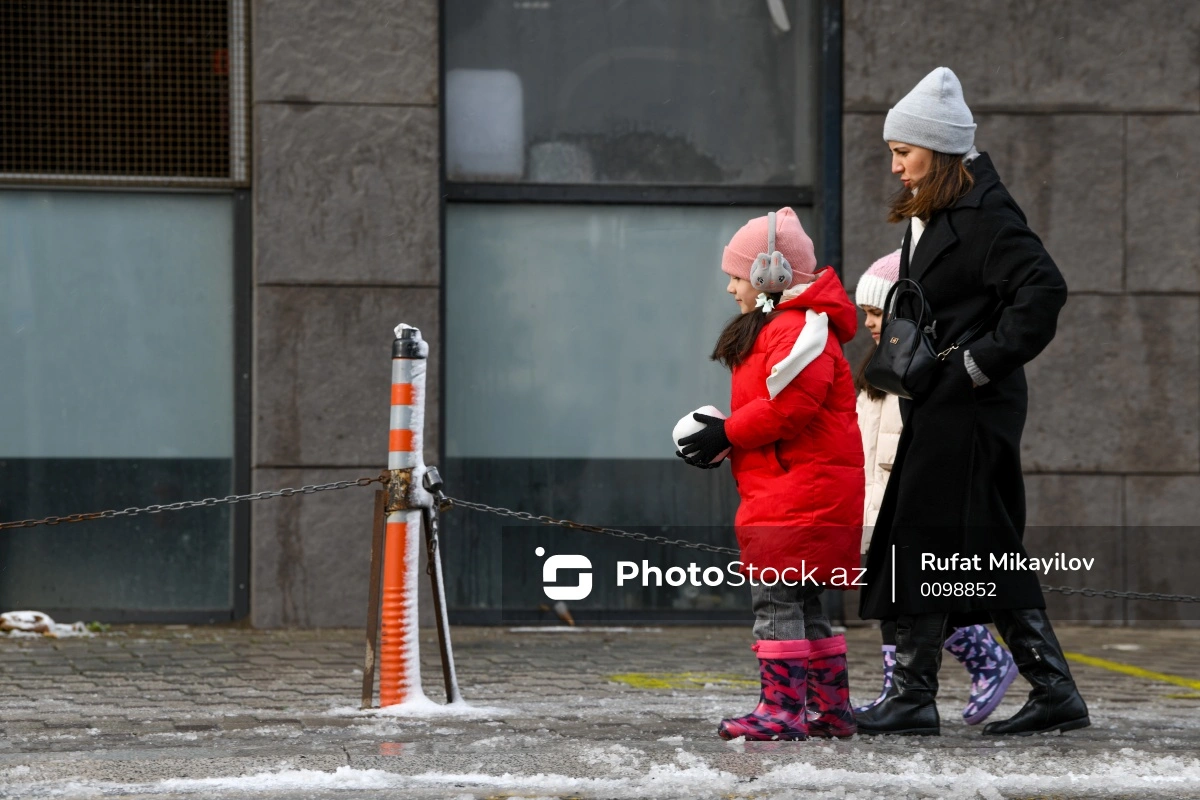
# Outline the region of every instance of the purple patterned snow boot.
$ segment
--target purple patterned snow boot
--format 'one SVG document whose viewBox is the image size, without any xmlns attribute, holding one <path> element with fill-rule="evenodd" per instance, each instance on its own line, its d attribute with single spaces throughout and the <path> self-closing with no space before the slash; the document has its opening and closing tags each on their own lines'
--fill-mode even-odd
<svg viewBox="0 0 1200 800">
<path fill-rule="evenodd" d="M 1018 671 L 1010 653 L 995 640 L 984 625 L 975 625 L 957 629 L 946 641 L 944 647 L 971 673 L 972 681 L 970 698 L 962 713 L 967 724 L 974 725 L 986 719 L 1000 703 Z"/>
<path fill-rule="evenodd" d="M 888 693 L 892 686 L 893 680 L 893 671 L 896 663 L 895 650 L 895 645 L 882 645 L 883 669 L 883 687 L 878 697 L 869 703 L 853 709 L 854 714 L 858 715 L 879 704 Z"/>
<path fill-rule="evenodd" d="M 852 736 L 858 731 L 850 703 L 845 640 L 843 635 L 831 637 L 810 642 L 810 649 L 807 685 L 807 706 L 809 737 L 844 738 Z"/>
<path fill-rule="evenodd" d="M 807 672 L 810 647 L 808 640 L 759 640 L 752 648 L 756 653 L 760 663 L 761 690 L 759 705 L 747 716 L 722 720 L 718 728 L 718 734 L 722 739 L 729 740 L 744 736 L 748 740 L 804 740 L 808 734 L 805 709 Z"/>
</svg>

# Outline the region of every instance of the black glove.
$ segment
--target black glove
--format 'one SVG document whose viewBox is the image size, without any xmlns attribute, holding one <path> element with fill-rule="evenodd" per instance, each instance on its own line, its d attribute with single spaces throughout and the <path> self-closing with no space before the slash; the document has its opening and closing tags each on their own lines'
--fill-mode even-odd
<svg viewBox="0 0 1200 800">
<path fill-rule="evenodd" d="M 676 456 L 682 459 L 689 465 L 702 469 L 712 469 L 719 468 L 723 462 L 719 461 L 714 463 L 703 463 L 690 457 L 686 456 L 680 451 L 675 451 Z"/>
<path fill-rule="evenodd" d="M 680 450 L 677 454 L 692 466 L 707 468 L 718 466 L 711 463 L 716 457 L 731 446 L 724 429 L 725 420 L 694 412 L 693 419 L 706 425 L 704 429 L 679 440 Z"/>
</svg>

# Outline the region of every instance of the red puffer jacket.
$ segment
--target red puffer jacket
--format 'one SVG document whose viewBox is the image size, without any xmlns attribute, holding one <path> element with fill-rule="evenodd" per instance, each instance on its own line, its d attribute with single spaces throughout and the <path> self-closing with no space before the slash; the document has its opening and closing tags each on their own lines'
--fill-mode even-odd
<svg viewBox="0 0 1200 800">
<path fill-rule="evenodd" d="M 760 333 L 748 356 L 732 372 L 731 414 L 724 427 L 732 446 L 731 462 L 741 501 L 735 522 L 745 573 L 752 564 L 756 570 L 794 568 L 818 582 L 854 580 L 858 568 L 864 498 L 864 456 L 856 415 L 856 398 L 851 371 L 840 346 L 854 337 L 858 314 L 833 269 L 827 268 L 796 297 L 785 296 L 776 313 Z M 788 579 L 801 580 L 799 573 L 788 573 Z"/>
</svg>

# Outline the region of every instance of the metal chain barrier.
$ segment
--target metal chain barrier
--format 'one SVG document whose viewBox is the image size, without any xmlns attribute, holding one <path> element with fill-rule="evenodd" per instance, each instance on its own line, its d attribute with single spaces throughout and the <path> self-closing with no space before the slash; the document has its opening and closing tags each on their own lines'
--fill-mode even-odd
<svg viewBox="0 0 1200 800">
<path fill-rule="evenodd" d="M 475 503 L 445 496 L 443 504 L 448 507 L 460 507 L 491 514 L 532 522 L 607 535 L 652 543 L 682 547 L 723 554 L 738 555 L 737 549 L 689 541 L 625 531 L 619 529 L 588 525 L 543 515 L 538 515 Z"/>
<path fill-rule="evenodd" d="M 1042 590 L 1067 595 L 1081 595 L 1085 597 L 1102 597 L 1108 599 L 1125 599 L 1193 603 L 1200 602 L 1200 597 L 1189 595 L 1135 592 L 1111 590 L 1098 590 L 1087 588 L 1057 587 L 1051 587 L 1043 585 Z"/>
<path fill-rule="evenodd" d="M 110 519 L 194 508 L 236 504 L 240 502 L 308 494 L 387 482 L 389 477 L 386 473 L 379 476 L 361 478 L 354 480 L 261 492 L 200 500 L 181 501 L 176 503 L 95 512 L 0 523 L 0 530 L 29 528 L 104 519 Z"/>
<path fill-rule="evenodd" d="M 387 484 L 391 476 L 385 473 L 379 476 L 238 495 L 122 509 L 0 523 L 0 530 L 21 529 L 174 511 L 309 494 L 355 487 L 365 487 L 375 483 Z M 737 549 L 715 545 L 621 530 L 614 528 L 592 525 L 472 502 L 445 496 L 438 496 L 442 510 L 458 507 L 523 521 L 613 536 L 632 540 L 699 550 L 719 554 L 740 555 Z M 1200 603 L 1199 596 L 1050 586 L 1041 585 L 1043 591 L 1091 598 L 1124 599 L 1189 603 Z"/>
<path fill-rule="evenodd" d="M 715 553 L 739 555 L 739 551 L 732 548 L 625 531 L 619 529 L 588 525 L 562 519 L 470 502 L 450 497 L 440 497 L 443 508 L 459 507 L 509 518 L 630 539 L 701 550 Z M 1127 599 L 1191 603 L 1200 602 L 1200 597 L 1196 596 L 1066 587 L 1054 587 L 1042 585 L 1042 591 L 1072 595 L 1078 594 L 1087 597 L 1102 597 L 1108 599 Z"/>
</svg>

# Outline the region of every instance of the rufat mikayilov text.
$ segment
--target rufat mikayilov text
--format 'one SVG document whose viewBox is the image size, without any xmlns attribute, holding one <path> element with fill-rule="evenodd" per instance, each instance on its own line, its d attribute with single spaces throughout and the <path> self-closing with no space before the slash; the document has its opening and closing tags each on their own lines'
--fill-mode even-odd
<svg viewBox="0 0 1200 800">
<path fill-rule="evenodd" d="M 988 555 L 988 570 L 1041 572 L 1046 575 L 1053 571 L 1090 571 L 1095 562 L 1095 558 L 1085 558 L 1071 557 L 1064 553 L 1058 553 L 1046 558 L 1028 556 L 1013 552 L 999 554 L 993 553 Z M 939 557 L 932 553 L 921 553 L 921 569 L 943 572 L 951 571 L 984 571 L 982 554 L 967 556 L 956 553 L 946 557 Z"/>
</svg>

